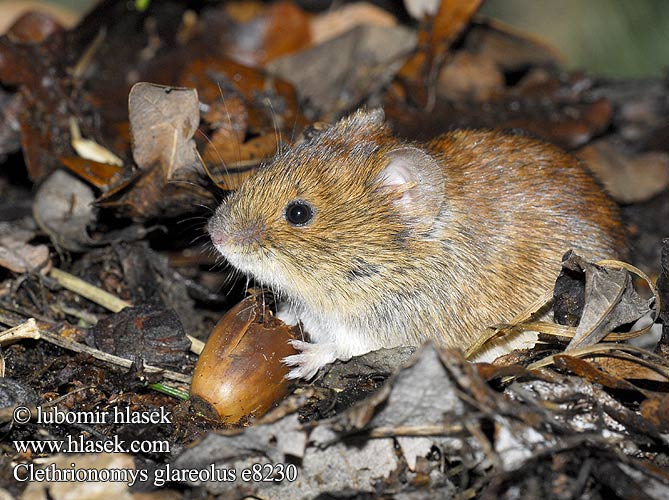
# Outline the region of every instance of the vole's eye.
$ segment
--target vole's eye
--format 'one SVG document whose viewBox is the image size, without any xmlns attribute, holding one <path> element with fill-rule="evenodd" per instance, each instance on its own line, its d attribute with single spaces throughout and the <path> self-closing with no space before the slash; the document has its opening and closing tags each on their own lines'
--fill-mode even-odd
<svg viewBox="0 0 669 500">
<path fill-rule="evenodd" d="M 284 215 L 289 224 L 296 226 L 303 226 L 309 224 L 313 218 L 314 214 L 314 210 L 310 204 L 302 200 L 295 200 L 288 203 L 285 209 Z"/>
</svg>

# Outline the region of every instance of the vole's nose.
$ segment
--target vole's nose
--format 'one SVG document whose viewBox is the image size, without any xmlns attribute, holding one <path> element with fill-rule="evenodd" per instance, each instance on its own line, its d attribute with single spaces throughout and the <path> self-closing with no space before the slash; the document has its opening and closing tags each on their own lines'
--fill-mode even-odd
<svg viewBox="0 0 669 500">
<path fill-rule="evenodd" d="M 224 230 L 218 228 L 209 230 L 211 241 L 216 246 L 240 246 L 244 247 L 257 245 L 262 241 L 264 232 L 264 226 L 258 223 L 254 223 L 244 227 Z"/>
<path fill-rule="evenodd" d="M 210 236 L 212 243 L 216 246 L 220 246 L 224 245 L 227 240 L 226 235 L 223 231 L 210 231 Z"/>
</svg>

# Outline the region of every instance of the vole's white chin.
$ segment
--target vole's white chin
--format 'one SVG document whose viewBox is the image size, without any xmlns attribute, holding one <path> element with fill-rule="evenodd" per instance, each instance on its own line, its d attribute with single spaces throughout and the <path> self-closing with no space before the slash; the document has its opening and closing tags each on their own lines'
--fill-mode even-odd
<svg viewBox="0 0 669 500">
<path fill-rule="evenodd" d="M 286 294 L 287 287 L 283 275 L 273 262 L 262 259 L 256 255 L 250 255 L 232 251 L 222 245 L 215 245 L 216 250 L 225 258 L 230 265 L 247 275 L 251 276 L 261 283 L 282 294 Z"/>
</svg>

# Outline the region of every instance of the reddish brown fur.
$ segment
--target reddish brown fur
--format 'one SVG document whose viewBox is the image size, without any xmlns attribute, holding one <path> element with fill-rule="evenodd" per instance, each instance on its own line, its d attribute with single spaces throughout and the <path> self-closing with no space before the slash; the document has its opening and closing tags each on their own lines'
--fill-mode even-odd
<svg viewBox="0 0 669 500">
<path fill-rule="evenodd" d="M 398 210 L 398 194 L 379 188 L 378 174 L 387 166 L 389 154 L 408 145 L 393 136 L 378 115 L 358 112 L 276 158 L 222 205 L 210 223 L 210 231 L 220 251 L 236 266 L 278 290 L 292 305 L 306 326 L 323 332 L 309 331 L 316 342 L 335 342 L 337 357 L 344 358 L 372 349 L 414 343 L 431 336 L 446 345 L 466 347 L 483 326 L 507 321 L 552 287 L 564 252 L 572 248 L 589 258 L 617 257 L 625 246 L 617 208 L 587 171 L 574 157 L 546 143 L 524 137 L 484 131 L 455 131 L 427 144 L 414 145 L 442 166 L 443 183 L 433 187 L 437 196 L 429 203 L 412 205 L 409 211 Z M 283 212 L 288 201 L 305 199 L 317 209 L 313 222 L 304 228 L 287 225 Z M 428 224 L 432 212 L 440 214 Z"/>
</svg>

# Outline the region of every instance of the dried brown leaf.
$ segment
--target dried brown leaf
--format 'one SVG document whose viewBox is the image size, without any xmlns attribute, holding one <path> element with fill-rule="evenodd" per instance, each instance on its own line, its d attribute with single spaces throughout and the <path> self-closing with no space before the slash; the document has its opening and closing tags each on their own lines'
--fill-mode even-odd
<svg viewBox="0 0 669 500">
<path fill-rule="evenodd" d="M 634 289 L 628 270 L 603 267 L 589 263 L 572 252 L 562 262 L 563 268 L 575 272 L 585 273 L 585 303 L 582 315 L 574 337 L 566 348 L 567 351 L 580 347 L 595 344 L 604 338 L 618 326 L 636 321 L 646 314 L 650 312 L 650 303 L 642 299 Z"/>
<path fill-rule="evenodd" d="M 293 83 L 303 99 L 307 99 L 321 114 L 336 113 L 349 109 L 379 90 L 391 80 L 401 65 L 403 60 L 413 49 L 416 43 L 414 33 L 403 27 L 398 26 L 391 28 L 368 25 L 356 27 L 342 35 L 306 50 L 275 60 L 268 66 L 269 70 Z"/>
<path fill-rule="evenodd" d="M 97 188 L 104 190 L 118 181 L 123 172 L 123 168 L 119 166 L 107 163 L 103 163 L 74 156 L 60 157 L 60 162 L 64 165 L 71 171 Z"/>
<path fill-rule="evenodd" d="M 179 88 L 140 82 L 133 86 L 129 95 L 129 116 L 132 136 L 133 156 L 135 162 L 140 168 L 147 170 L 156 165 L 160 165 L 166 181 L 172 179 L 179 170 L 195 167 L 198 163 L 193 136 L 199 124 L 199 104 L 197 90 L 188 88 Z"/>
<path fill-rule="evenodd" d="M 669 186 L 669 154 L 662 152 L 647 152 L 636 154 L 630 154 L 623 151 L 613 143 L 604 139 L 591 144 L 578 151 L 577 155 L 587 163 L 607 189 L 610 194 L 620 203 L 632 203 L 645 201 L 661 192 Z"/>
<path fill-rule="evenodd" d="M 599 384 L 612 389 L 616 389 L 636 391 L 642 392 L 632 384 L 617 376 L 594 366 L 589 362 L 582 359 L 564 354 L 554 355 L 554 363 L 556 367 L 563 369 L 569 370 L 578 375 L 585 378 L 591 382 Z"/>
<path fill-rule="evenodd" d="M 622 357 L 612 353 L 608 355 L 598 356 L 592 359 L 591 363 L 597 366 L 611 374 L 622 379 L 631 380 L 641 380 L 665 383 L 669 381 L 666 374 L 669 369 L 669 367 L 660 365 L 651 361 L 642 362 L 638 359 L 630 357 Z"/>
</svg>

